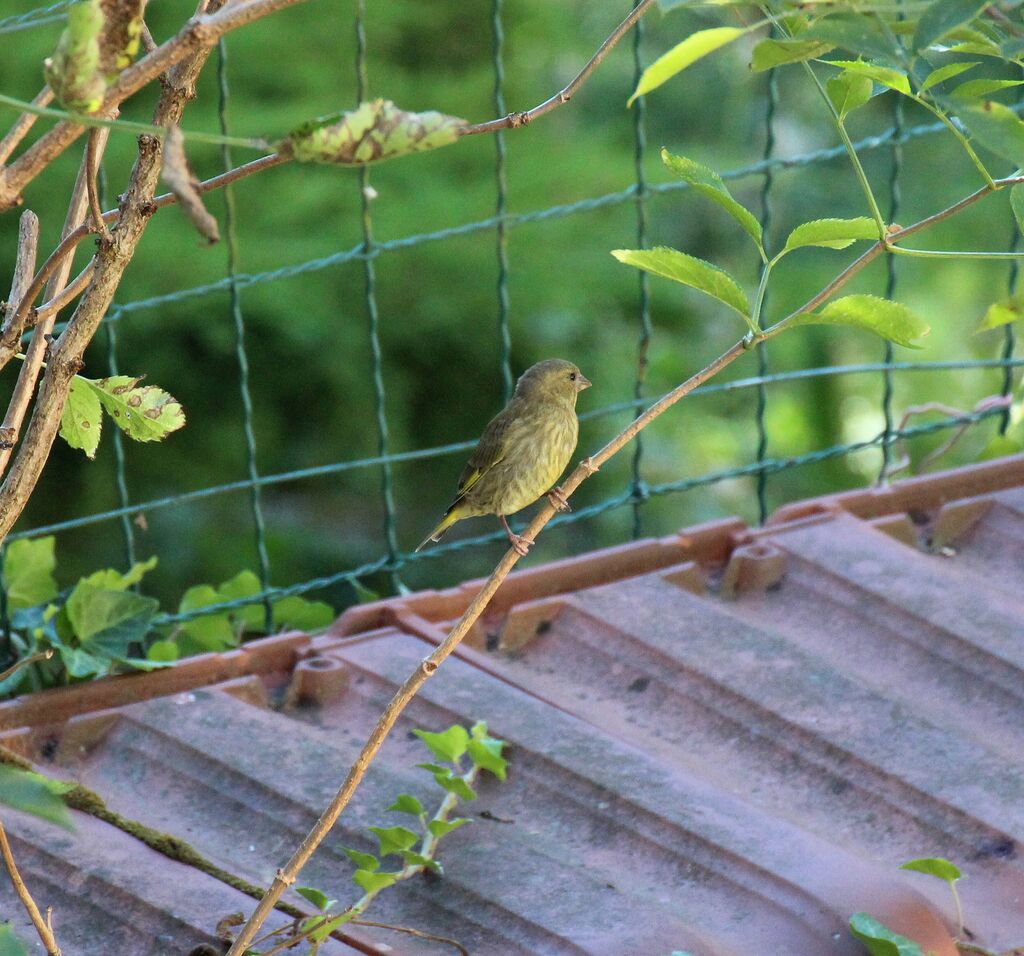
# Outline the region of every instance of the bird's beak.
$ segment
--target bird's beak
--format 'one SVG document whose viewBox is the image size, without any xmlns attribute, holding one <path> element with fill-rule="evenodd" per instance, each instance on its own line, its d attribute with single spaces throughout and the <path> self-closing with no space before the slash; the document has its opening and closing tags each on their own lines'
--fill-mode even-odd
<svg viewBox="0 0 1024 956">
<path fill-rule="evenodd" d="M 582 373 L 578 373 L 577 378 L 575 383 L 576 391 L 579 392 L 587 388 L 591 387 L 592 383 Z"/>
</svg>

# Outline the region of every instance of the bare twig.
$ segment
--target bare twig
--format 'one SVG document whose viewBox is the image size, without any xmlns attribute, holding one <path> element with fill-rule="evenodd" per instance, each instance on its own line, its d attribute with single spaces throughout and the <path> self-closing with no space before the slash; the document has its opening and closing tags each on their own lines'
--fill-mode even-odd
<svg viewBox="0 0 1024 956">
<path fill-rule="evenodd" d="M 354 925 L 361 925 L 382 928 L 428 940 L 447 944 L 457 949 L 461 956 L 470 956 L 469 951 L 455 939 L 429 933 L 410 927 L 362 919 L 351 919 L 350 923 Z"/>
<path fill-rule="evenodd" d="M 100 204 L 97 181 L 100 167 L 100 151 L 97 147 L 106 131 L 94 127 L 90 132 L 87 138 L 85 165 L 87 190 L 92 229 L 100 236 L 102 241 L 108 243 L 112 240 L 109 230 L 104 221 Z"/>
<path fill-rule="evenodd" d="M 51 649 L 47 649 L 17 660 L 14 664 L 0 673 L 0 682 L 2 682 L 21 669 L 35 663 L 50 659 L 53 655 L 54 651 Z"/>
<path fill-rule="evenodd" d="M 515 112 L 493 120 L 467 126 L 459 131 L 462 136 L 493 132 L 498 130 L 519 128 L 528 124 L 533 120 L 567 103 L 622 38 L 653 5 L 655 0 L 642 0 L 607 38 L 593 56 L 567 86 L 537 106 L 524 112 Z"/>
<path fill-rule="evenodd" d="M 0 852 L 14 888 L 29 916 L 49 956 L 61 956 L 61 952 L 49 923 L 50 909 L 47 910 L 47 917 L 45 921 L 21 877 L 14 860 L 3 824 L 0 821 Z"/>
<path fill-rule="evenodd" d="M 0 143 L 0 167 L 4 164 L 30 130 L 38 118 L 36 114 L 26 112 L 18 118 Z M 40 92 L 32 101 L 32 105 L 45 108 L 53 99 L 54 94 L 47 85 Z"/>
<path fill-rule="evenodd" d="M 82 270 L 58 295 L 39 306 L 35 311 L 36 321 L 38 322 L 52 315 L 56 315 L 74 299 L 83 292 L 91 279 L 95 266 L 95 259 L 91 259 Z"/>
<path fill-rule="evenodd" d="M 15 265 L 10 294 L 6 303 L 3 327 L 4 333 L 12 322 L 17 309 L 32 281 L 38 249 L 39 221 L 35 213 L 27 209 L 22 215 L 19 222 L 19 231 Z"/>
</svg>

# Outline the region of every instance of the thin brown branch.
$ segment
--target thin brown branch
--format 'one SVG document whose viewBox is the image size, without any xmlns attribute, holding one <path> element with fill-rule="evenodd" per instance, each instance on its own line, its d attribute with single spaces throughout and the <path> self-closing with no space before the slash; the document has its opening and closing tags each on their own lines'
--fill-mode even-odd
<svg viewBox="0 0 1024 956">
<path fill-rule="evenodd" d="M 71 282 L 54 298 L 46 301 L 35 310 L 36 321 L 40 321 L 51 316 L 55 316 L 83 292 L 91 280 L 95 267 L 96 261 L 94 257 Z"/>
<path fill-rule="evenodd" d="M 0 852 L 14 888 L 29 916 L 49 956 L 61 956 L 61 952 L 49 923 L 49 910 L 45 921 L 20 875 L 14 860 L 3 823 L 0 821 Z"/>
<path fill-rule="evenodd" d="M 15 265 L 10 294 L 5 305 L 5 312 L 2 330 L 4 334 L 13 320 L 16 312 L 32 281 L 38 249 L 39 221 L 35 213 L 27 209 L 22 215 L 19 222 L 19 231 Z"/>
<path fill-rule="evenodd" d="M 514 129 L 527 125 L 535 119 L 567 103 L 585 82 L 622 38 L 654 4 L 655 0 L 642 0 L 606 39 L 594 55 L 564 88 L 537 106 L 527 111 L 514 113 L 482 123 L 470 125 L 460 130 L 462 136 L 493 132 L 505 129 Z"/>
<path fill-rule="evenodd" d="M 0 168 L 4 164 L 30 130 L 39 117 L 33 113 L 23 113 L 15 122 L 0 143 Z M 44 86 L 32 101 L 32 106 L 47 107 L 53 99 L 54 95 L 52 91 L 48 86 Z"/>
<path fill-rule="evenodd" d="M 85 166 L 88 200 L 90 212 L 92 230 L 100 236 L 102 241 L 109 243 L 112 239 L 109 230 L 104 221 L 99 199 L 98 180 L 101 159 L 100 152 L 96 145 L 106 138 L 101 136 L 101 132 L 109 133 L 109 129 L 94 128 L 88 133 L 85 160 Z"/>
<path fill-rule="evenodd" d="M 410 927 L 362 919 L 351 919 L 350 923 L 354 925 L 362 925 L 386 929 L 424 939 L 447 944 L 457 949 L 461 956 L 470 956 L 469 951 L 455 939 L 429 933 Z"/>
</svg>

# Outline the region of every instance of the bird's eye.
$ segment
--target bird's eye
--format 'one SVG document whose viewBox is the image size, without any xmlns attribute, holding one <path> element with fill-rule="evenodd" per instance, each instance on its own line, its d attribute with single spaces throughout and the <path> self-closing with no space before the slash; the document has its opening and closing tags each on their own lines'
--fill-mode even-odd
<svg viewBox="0 0 1024 956">
<path fill-rule="evenodd" d="M 569 379 L 574 382 L 577 378 L 577 373 L 573 372 L 569 374 Z"/>
</svg>

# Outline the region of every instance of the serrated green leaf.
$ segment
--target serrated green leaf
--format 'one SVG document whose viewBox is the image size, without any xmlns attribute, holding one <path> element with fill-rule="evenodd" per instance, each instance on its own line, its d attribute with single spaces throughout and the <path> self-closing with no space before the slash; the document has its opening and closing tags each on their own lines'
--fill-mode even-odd
<svg viewBox="0 0 1024 956">
<path fill-rule="evenodd" d="M 919 347 L 914 342 L 930 333 L 930 327 L 906 306 L 879 297 L 861 294 L 848 296 L 828 303 L 820 312 L 800 315 L 787 322 L 787 326 L 823 324 L 848 326 L 869 331 L 897 344 L 912 348 Z"/>
<path fill-rule="evenodd" d="M 999 156 L 1012 162 L 1018 167 L 1024 166 L 1024 124 L 1013 110 L 1003 104 L 991 101 L 986 101 L 978 106 L 966 106 L 959 111 L 959 117 L 975 140 Z"/>
<path fill-rule="evenodd" d="M 356 865 L 358 869 L 369 872 L 374 872 L 380 867 L 380 860 L 372 854 L 367 853 L 351 848 L 345 848 L 344 852 Z"/>
<path fill-rule="evenodd" d="M 750 307 L 747 297 L 736 281 L 725 271 L 705 261 L 667 247 L 658 247 L 648 250 L 613 250 L 612 255 L 619 261 L 653 274 L 679 282 L 713 297 L 736 311 L 750 324 Z"/>
<path fill-rule="evenodd" d="M 179 648 L 177 643 L 172 640 L 157 640 L 150 645 L 147 651 L 147 657 L 149 661 L 160 663 L 172 663 L 179 659 Z"/>
<path fill-rule="evenodd" d="M 110 590 L 125 590 L 141 581 L 145 574 L 157 566 L 158 559 L 155 555 L 146 561 L 135 563 L 128 572 L 123 574 L 113 569 L 106 569 L 95 572 L 80 580 L 95 587 Z"/>
<path fill-rule="evenodd" d="M 759 72 L 788 64 L 801 62 L 819 57 L 834 49 L 834 45 L 826 41 L 797 39 L 778 39 L 768 38 L 759 42 L 753 51 L 750 67 L 753 71 Z"/>
<path fill-rule="evenodd" d="M 474 738 L 469 741 L 468 748 L 469 755 L 475 765 L 494 774 L 500 780 L 504 781 L 506 777 L 507 762 L 501 755 L 504 742 L 490 737 Z"/>
<path fill-rule="evenodd" d="M 440 863 L 434 859 L 412 851 L 405 851 L 401 854 L 406 866 L 422 866 L 437 873 L 443 873 L 443 869 Z"/>
<path fill-rule="evenodd" d="M 931 71 L 921 85 L 920 90 L 923 92 L 940 83 L 944 82 L 969 70 L 978 65 L 979 61 L 952 63 Z"/>
<path fill-rule="evenodd" d="M 809 246 L 818 246 L 835 249 L 844 249 L 857 240 L 868 239 L 878 241 L 878 225 L 872 219 L 864 217 L 849 219 L 822 219 L 801 224 L 792 231 L 787 239 L 784 250 L 788 252 L 800 247 Z"/>
<path fill-rule="evenodd" d="M 129 592 L 98 588 L 81 580 L 72 591 L 65 605 L 68 618 L 82 650 L 100 657 L 118 658 L 126 656 L 131 644 L 143 640 L 159 607 L 159 601 Z"/>
<path fill-rule="evenodd" d="M 82 450 L 90 460 L 94 458 L 101 437 L 102 425 L 102 406 L 94 391 L 87 382 L 76 376 L 72 379 L 68 398 L 61 416 L 60 435 L 70 447 Z"/>
<path fill-rule="evenodd" d="M 156 386 L 141 386 L 140 379 L 129 376 L 113 376 L 99 380 L 81 379 L 93 388 L 100 402 L 119 428 L 134 440 L 142 442 L 158 441 L 185 425 L 185 416 L 180 403 L 165 391 Z"/>
<path fill-rule="evenodd" d="M 944 37 L 956 28 L 973 19 L 987 4 L 987 0 L 936 0 L 921 13 L 912 43 L 913 50 L 923 50 Z"/>
<path fill-rule="evenodd" d="M 702 58 L 728 44 L 754 28 L 717 27 L 699 31 L 693 33 L 660 57 L 644 70 L 635 90 L 627 102 L 628 107 L 639 97 L 655 89 Z"/>
<path fill-rule="evenodd" d="M 73 828 L 67 807 L 60 795 L 69 789 L 70 785 L 63 782 L 49 779 L 33 772 L 2 764 L 0 768 L 0 803 L 59 825 L 69 830 Z"/>
<path fill-rule="evenodd" d="M 46 603 L 57 595 L 58 587 L 53 573 L 56 567 L 55 548 L 55 538 L 53 535 L 35 539 L 18 539 L 9 544 L 4 555 L 3 564 L 4 579 L 7 590 L 8 607 L 13 611 Z"/>
<path fill-rule="evenodd" d="M 976 331 L 979 332 L 991 330 L 1019 320 L 1024 316 L 1024 295 L 1016 295 L 989 305 Z"/>
<path fill-rule="evenodd" d="M 322 629 L 332 624 L 336 616 L 332 607 L 324 602 L 312 601 L 297 595 L 292 595 L 273 602 L 272 609 L 274 630 L 293 629 L 309 632 Z"/>
<path fill-rule="evenodd" d="M 14 931 L 12 927 L 8 922 L 0 923 L 0 956 L 29 956 L 29 951 L 26 944 Z"/>
<path fill-rule="evenodd" d="M 901 869 L 922 873 L 936 877 L 948 883 L 952 884 L 962 878 L 962 873 L 956 865 L 944 858 L 917 858 L 901 864 Z"/>
<path fill-rule="evenodd" d="M 415 113 L 400 110 L 390 101 L 379 99 L 360 104 L 355 110 L 333 114 L 307 123 L 293 131 L 278 146 L 279 150 L 292 155 L 297 161 L 347 165 L 367 165 L 407 154 L 435 149 L 456 142 L 467 121 L 434 111 Z"/>
<path fill-rule="evenodd" d="M 415 729 L 414 733 L 427 747 L 436 759 L 453 763 L 457 762 L 466 752 L 469 736 L 465 728 L 455 723 L 444 732 L 438 733 Z"/>
<path fill-rule="evenodd" d="M 425 809 L 419 800 L 415 797 L 409 794 L 401 793 L 390 806 L 386 808 L 389 811 L 399 812 L 418 817 L 424 813 Z"/>
<path fill-rule="evenodd" d="M 353 875 L 352 880 L 367 893 L 374 893 L 394 884 L 396 880 L 396 874 L 389 872 L 371 872 L 364 870 L 357 870 Z"/>
<path fill-rule="evenodd" d="M 419 837 L 416 833 L 404 827 L 398 826 L 388 828 L 371 826 L 367 828 L 376 835 L 379 843 L 381 857 L 391 854 L 399 853 L 410 848 L 418 841 Z"/>
<path fill-rule="evenodd" d="M 848 920 L 851 933 L 864 944 L 872 956 L 924 956 L 919 944 L 892 931 L 866 913 L 856 913 Z"/>
<path fill-rule="evenodd" d="M 907 76 L 904 72 L 864 61 L 836 60 L 838 61 L 826 61 L 831 65 L 869 78 L 874 82 L 906 95 L 910 94 L 910 88 Z"/>
<path fill-rule="evenodd" d="M 733 198 L 719 175 L 709 168 L 688 158 L 672 154 L 663 148 L 661 152 L 662 161 L 669 169 L 696 190 L 728 212 L 754 240 L 760 248 L 762 240 L 762 230 L 759 222 L 753 214 Z"/>
<path fill-rule="evenodd" d="M 295 891 L 306 899 L 322 912 L 325 912 L 338 902 L 330 899 L 320 890 L 314 887 L 302 886 L 296 886 Z"/>
<path fill-rule="evenodd" d="M 860 73 L 849 71 L 845 71 L 837 76 L 829 78 L 826 83 L 826 93 L 841 122 L 849 114 L 866 104 L 870 100 L 873 90 L 873 84 L 870 78 Z"/>
<path fill-rule="evenodd" d="M 951 97 L 961 99 L 977 99 L 999 91 L 1021 85 L 1024 81 L 1018 80 L 1007 80 L 977 79 L 964 82 L 959 85 L 950 93 Z"/>
<path fill-rule="evenodd" d="M 429 831 L 435 838 L 440 839 L 456 829 L 472 821 L 467 818 L 458 818 L 449 821 L 437 819 L 429 821 L 427 825 Z"/>
</svg>

